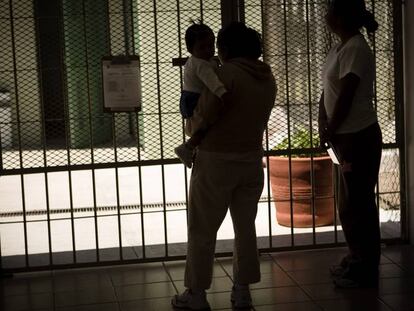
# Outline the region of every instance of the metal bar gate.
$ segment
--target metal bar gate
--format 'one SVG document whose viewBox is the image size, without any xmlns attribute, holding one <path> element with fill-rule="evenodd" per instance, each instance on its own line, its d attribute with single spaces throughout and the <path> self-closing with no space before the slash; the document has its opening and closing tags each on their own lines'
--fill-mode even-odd
<svg viewBox="0 0 414 311">
<path fill-rule="evenodd" d="M 87 0 L 19 1 L 7 0 L 0 3 L 1 42 L 0 69 L 0 252 L 0 269 L 11 272 L 132 262 L 156 261 L 183 258 L 186 253 L 186 228 L 188 185 L 190 173 L 174 156 L 173 148 L 184 140 L 183 123 L 178 108 L 182 74 L 180 66 L 172 66 L 172 59 L 186 57 L 184 34 L 191 20 L 202 20 L 217 33 L 221 26 L 233 19 L 242 20 L 262 34 L 264 47 L 263 59 L 271 65 L 277 81 L 279 91 L 263 144 L 265 149 L 264 168 L 266 180 L 257 218 L 258 245 L 261 251 L 339 246 L 344 240 L 336 214 L 331 165 L 322 174 L 318 160 L 321 152 L 317 147 L 317 105 L 321 91 L 320 71 L 328 49 L 335 40 L 325 29 L 324 22 L 327 1 L 301 0 L 247 0 L 243 1 L 209 0 Z M 380 25 L 380 31 L 369 41 L 376 55 L 377 71 L 375 103 L 384 135 L 384 149 L 377 195 L 384 241 L 401 241 L 406 239 L 404 165 L 402 79 L 401 0 L 367 0 Z M 139 113 L 103 113 L 100 60 L 104 55 L 138 54 L 141 62 L 142 109 Z M 278 197 L 272 179 L 275 160 L 283 158 L 288 166 L 285 197 Z M 310 186 L 305 195 L 296 193 L 294 184 L 296 161 L 308 157 L 308 178 Z M 217 255 L 229 255 L 232 250 L 232 228 L 227 217 L 218 234 Z M 329 222 L 319 223 L 323 203 L 328 217 Z M 323 179 L 331 183 L 321 194 L 318 183 Z M 297 215 L 297 211 L 304 203 L 305 216 Z M 280 210 L 283 205 L 289 209 L 284 215 Z M 300 223 L 300 217 L 307 217 L 307 224 Z"/>
</svg>

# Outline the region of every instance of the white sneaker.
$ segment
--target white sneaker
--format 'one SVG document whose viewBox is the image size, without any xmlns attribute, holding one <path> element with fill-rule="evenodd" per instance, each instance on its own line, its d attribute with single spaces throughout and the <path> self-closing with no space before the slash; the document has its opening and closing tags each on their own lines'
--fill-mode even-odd
<svg viewBox="0 0 414 311">
<path fill-rule="evenodd" d="M 251 308 L 252 306 L 252 300 L 249 288 L 246 284 L 246 286 L 239 286 L 235 285 L 232 289 L 231 298 L 234 308 L 239 309 Z"/>
<path fill-rule="evenodd" d="M 193 161 L 194 151 L 190 148 L 184 143 L 174 149 L 175 154 L 176 154 L 181 161 L 183 163 L 189 168 L 193 167 L 192 166 Z"/>
<path fill-rule="evenodd" d="M 201 310 L 206 311 L 211 310 L 208 302 L 206 298 L 206 294 L 205 291 L 203 291 L 195 293 L 189 289 L 186 289 L 182 294 L 176 295 L 174 297 L 171 302 L 173 306 L 173 307 L 181 309 L 193 310 L 197 310 L 199 311 Z"/>
</svg>

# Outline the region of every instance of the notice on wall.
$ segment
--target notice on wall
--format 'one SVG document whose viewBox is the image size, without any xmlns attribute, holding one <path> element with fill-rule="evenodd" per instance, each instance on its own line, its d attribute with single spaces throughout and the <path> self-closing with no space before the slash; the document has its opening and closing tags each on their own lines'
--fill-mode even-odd
<svg viewBox="0 0 414 311">
<path fill-rule="evenodd" d="M 141 93 L 140 70 L 139 56 L 109 56 L 102 59 L 102 79 L 103 85 L 104 111 L 109 112 L 126 112 L 139 111 L 141 108 Z"/>
</svg>

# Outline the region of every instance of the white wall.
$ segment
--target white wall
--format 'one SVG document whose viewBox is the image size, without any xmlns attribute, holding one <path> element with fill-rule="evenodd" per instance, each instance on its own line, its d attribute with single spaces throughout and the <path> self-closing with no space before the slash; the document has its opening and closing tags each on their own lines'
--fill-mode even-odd
<svg viewBox="0 0 414 311">
<path fill-rule="evenodd" d="M 410 238 L 411 244 L 414 244 L 414 56 L 414 0 L 405 0 L 405 50 L 405 90 L 406 98 L 405 102 L 406 110 L 406 123 L 407 169 L 407 176 L 408 178 L 407 189 L 409 213 Z"/>
</svg>

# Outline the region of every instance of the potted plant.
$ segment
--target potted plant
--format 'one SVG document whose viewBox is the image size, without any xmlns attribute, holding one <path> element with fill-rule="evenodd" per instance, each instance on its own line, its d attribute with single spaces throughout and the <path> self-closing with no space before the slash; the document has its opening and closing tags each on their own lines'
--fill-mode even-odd
<svg viewBox="0 0 414 311">
<path fill-rule="evenodd" d="M 276 210 L 276 217 L 279 224 L 285 226 L 292 226 L 291 215 L 293 215 L 293 227 L 308 227 L 329 225 L 333 223 L 335 213 L 333 208 L 334 204 L 333 193 L 332 161 L 326 153 L 312 155 L 308 154 L 303 154 L 293 155 L 289 158 L 288 156 L 269 156 L 269 171 L 272 193 Z M 310 131 L 302 128 L 293 132 L 290 138 L 290 149 L 304 149 L 311 148 Z M 286 137 L 272 149 L 275 150 L 289 149 L 289 139 Z M 319 139 L 317 135 L 312 140 L 313 147 L 319 146 Z"/>
</svg>

